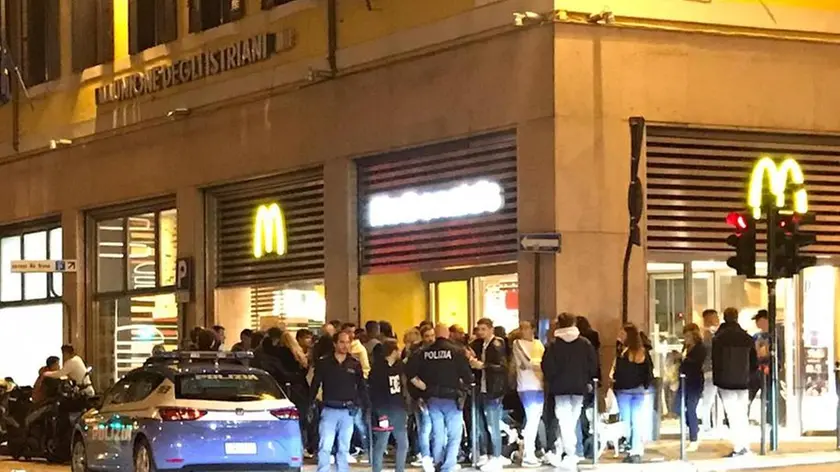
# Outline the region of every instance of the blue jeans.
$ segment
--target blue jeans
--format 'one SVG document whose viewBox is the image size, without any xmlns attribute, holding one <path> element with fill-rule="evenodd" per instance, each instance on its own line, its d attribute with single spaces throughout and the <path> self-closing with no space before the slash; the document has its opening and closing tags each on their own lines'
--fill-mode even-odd
<svg viewBox="0 0 840 472">
<path fill-rule="evenodd" d="M 487 453 L 492 457 L 500 457 L 502 452 L 501 436 L 502 398 L 490 398 L 486 394 L 478 393 L 478 426 L 480 450 Z M 488 440 L 488 432 L 489 434 L 489 443 Z"/>
<path fill-rule="evenodd" d="M 395 438 L 396 446 L 396 459 L 395 472 L 404 472 L 408 450 L 407 415 L 404 409 L 397 407 L 389 407 L 376 410 L 372 419 L 373 427 L 374 444 L 371 459 L 372 468 L 373 472 L 381 472 L 383 465 L 383 458 L 388 445 L 389 438 L 393 434 Z M 380 416 L 387 416 L 389 425 L 394 430 L 390 431 L 377 431 Z"/>
<path fill-rule="evenodd" d="M 642 387 L 632 389 L 615 391 L 619 409 L 619 416 L 621 421 L 629 425 L 630 435 L 630 455 L 644 456 L 644 442 L 651 439 L 652 405 L 653 397 L 649 389 Z"/>
<path fill-rule="evenodd" d="M 544 391 L 520 391 L 519 394 L 525 414 L 525 423 L 522 430 L 523 442 L 523 453 L 526 458 L 531 458 L 535 457 L 536 442 L 540 421 L 544 407 Z"/>
<path fill-rule="evenodd" d="M 319 428 L 318 472 L 330 472 L 330 458 L 335 441 L 338 440 L 337 448 L 335 459 L 336 468 L 338 472 L 349 472 L 348 458 L 354 423 L 354 414 L 349 410 L 324 407 L 321 413 Z"/>
<path fill-rule="evenodd" d="M 361 442 L 361 448 L 363 452 L 368 453 L 370 448 L 367 419 L 366 416 L 365 411 L 360 408 L 356 410 L 353 420 L 354 420 L 354 429 L 358 434 L 359 439 Z"/>
<path fill-rule="evenodd" d="M 455 400 L 439 398 L 430 398 L 428 402 L 429 412 L 432 426 L 431 445 L 432 454 L 435 464 L 440 464 L 440 472 L 452 472 L 457 464 L 458 453 L 463 432 L 463 412 L 459 409 Z"/>
<path fill-rule="evenodd" d="M 421 457 L 432 457 L 430 443 L 432 428 L 432 424 L 428 404 L 423 405 L 418 407 L 415 415 L 418 432 L 418 446 Z"/>
<path fill-rule="evenodd" d="M 686 406 L 685 417 L 689 432 L 689 441 L 694 442 L 698 440 L 699 427 L 698 414 L 697 415 L 698 405 L 702 396 L 702 389 L 695 389 L 687 388 L 685 395 L 685 404 Z M 675 399 L 675 404 L 672 410 L 680 415 L 681 397 L 682 393 L 681 389 L 678 389 Z"/>
</svg>

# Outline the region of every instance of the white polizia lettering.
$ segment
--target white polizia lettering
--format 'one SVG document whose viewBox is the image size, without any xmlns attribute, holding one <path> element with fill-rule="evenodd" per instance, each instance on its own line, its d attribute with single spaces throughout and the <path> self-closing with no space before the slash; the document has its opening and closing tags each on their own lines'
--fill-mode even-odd
<svg viewBox="0 0 840 472">
<path fill-rule="evenodd" d="M 381 194 L 373 195 L 368 201 L 368 222 L 370 227 L 380 227 L 407 224 L 423 223 L 438 219 L 456 218 L 497 212 L 504 207 L 503 190 L 498 183 L 485 180 L 481 180 L 473 183 L 465 183 L 453 188 L 422 192 L 408 191 L 396 196 Z"/>
<path fill-rule="evenodd" d="M 424 351 L 424 359 L 429 360 L 452 359 L 452 351 L 446 350 L 440 350 L 436 351 Z"/>
</svg>

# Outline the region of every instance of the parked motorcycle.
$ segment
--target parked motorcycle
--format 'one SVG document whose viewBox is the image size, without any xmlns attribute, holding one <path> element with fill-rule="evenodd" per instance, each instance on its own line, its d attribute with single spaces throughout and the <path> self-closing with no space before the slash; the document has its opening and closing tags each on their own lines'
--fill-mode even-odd
<svg viewBox="0 0 840 472">
<path fill-rule="evenodd" d="M 31 397 L 31 388 L 17 388 L 10 396 L 10 407 L 5 421 L 7 429 L 7 454 L 17 460 L 22 458 L 26 460 L 41 457 L 50 462 L 62 463 L 70 460 L 70 444 L 74 425 L 83 412 L 90 408 L 96 400 L 86 395 L 84 389 L 67 379 L 56 380 L 55 392 L 44 401 L 33 403 Z"/>
</svg>

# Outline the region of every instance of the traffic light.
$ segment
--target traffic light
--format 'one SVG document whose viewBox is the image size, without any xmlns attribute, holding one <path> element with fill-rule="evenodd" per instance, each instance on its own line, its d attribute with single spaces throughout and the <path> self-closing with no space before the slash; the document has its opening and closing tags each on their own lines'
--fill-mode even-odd
<svg viewBox="0 0 840 472">
<path fill-rule="evenodd" d="M 801 226 L 815 222 L 814 214 L 783 214 L 779 216 L 775 239 L 776 245 L 774 257 L 774 275 L 779 278 L 789 278 L 806 268 L 816 265 L 817 260 L 815 256 L 802 255 L 802 249 L 817 242 L 815 233 L 802 231 Z"/>
<path fill-rule="evenodd" d="M 727 237 L 726 244 L 735 249 L 735 256 L 730 257 L 727 261 L 727 265 L 736 270 L 737 274 L 749 277 L 755 277 L 756 255 L 756 232 L 755 221 L 750 213 L 742 213 L 734 212 L 727 215 L 726 223 L 734 228 L 734 233 Z"/>
</svg>

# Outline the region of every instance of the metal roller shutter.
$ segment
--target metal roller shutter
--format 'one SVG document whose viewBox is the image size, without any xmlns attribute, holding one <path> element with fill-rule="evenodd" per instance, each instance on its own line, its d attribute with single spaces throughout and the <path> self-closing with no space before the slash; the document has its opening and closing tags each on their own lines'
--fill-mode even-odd
<svg viewBox="0 0 840 472">
<path fill-rule="evenodd" d="M 754 163 L 761 156 L 769 155 L 777 158 L 788 156 L 796 158 L 804 170 L 811 211 L 817 214 L 818 222 L 807 227 L 818 234 L 817 243 L 808 248 L 808 252 L 819 254 L 840 254 L 840 158 L 840 136 L 794 134 L 695 128 L 655 125 L 647 125 L 647 244 L 649 250 L 709 251 L 724 252 L 731 250 L 724 242 L 732 230 L 724 223 L 727 212 L 746 210 L 747 183 Z"/>
<path fill-rule="evenodd" d="M 517 252 L 517 169 L 515 132 L 507 131 L 415 148 L 360 160 L 358 164 L 361 258 L 363 271 L 375 271 L 435 268 L 468 264 L 499 262 L 515 259 Z M 481 180 L 496 181 L 503 190 L 504 206 L 497 212 L 469 217 L 444 219 L 424 223 L 399 225 L 374 229 L 367 226 L 367 204 L 371 196 L 386 193 L 399 193 L 411 190 L 451 188 L 464 182 L 474 182 Z"/>
<path fill-rule="evenodd" d="M 215 211 L 216 282 L 218 286 L 238 286 L 297 280 L 322 279 L 324 274 L 324 189 L 322 168 L 256 180 L 216 188 L 209 191 L 209 207 Z M 287 254 L 280 256 L 269 254 L 255 259 L 253 252 L 253 236 L 256 213 L 260 205 L 268 205 L 277 203 L 284 212 L 287 244 Z"/>
</svg>

